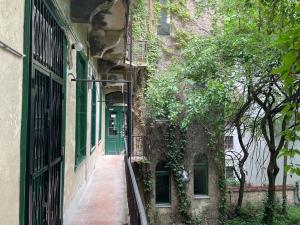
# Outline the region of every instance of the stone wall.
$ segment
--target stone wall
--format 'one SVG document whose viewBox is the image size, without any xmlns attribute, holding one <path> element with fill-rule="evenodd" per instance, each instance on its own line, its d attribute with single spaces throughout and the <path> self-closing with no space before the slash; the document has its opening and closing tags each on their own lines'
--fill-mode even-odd
<svg viewBox="0 0 300 225">
<path fill-rule="evenodd" d="M 207 135 L 199 123 L 197 123 L 188 129 L 187 136 L 188 137 L 186 150 L 184 156 L 183 165 L 186 170 L 190 172 L 190 180 L 187 186 L 187 193 L 191 201 L 191 209 L 193 215 L 199 215 L 204 218 L 205 224 L 209 224 L 212 225 L 217 224 L 219 192 L 218 187 L 218 175 L 213 160 L 213 155 L 208 148 L 207 143 L 208 145 Z M 153 180 L 153 192 L 151 195 L 151 206 L 152 210 L 151 221 L 153 224 L 160 225 L 172 224 L 178 222 L 178 215 L 177 206 L 178 202 L 177 195 L 177 191 L 174 179 L 171 179 L 171 204 L 166 206 L 156 205 L 155 202 L 155 171 L 157 163 L 161 161 L 165 161 L 166 144 L 165 139 L 167 124 L 165 123 L 148 123 L 146 131 L 146 137 L 144 141 L 145 153 L 146 158 L 150 161 L 150 169 Z M 208 159 L 208 188 L 209 192 L 207 196 L 194 196 L 193 183 L 194 182 L 193 175 L 193 168 L 194 156 L 199 153 L 203 153 L 207 155 Z M 142 187 L 141 183 L 139 187 Z"/>
<path fill-rule="evenodd" d="M 161 161 L 165 161 L 166 143 L 165 139 L 167 123 L 151 121 L 147 119 L 147 107 L 144 100 L 144 89 L 147 85 L 147 71 L 141 68 L 135 75 L 136 82 L 133 87 L 134 91 L 133 102 L 133 134 L 143 136 L 141 153 L 142 151 L 146 159 L 150 161 L 149 165 L 153 183 L 151 197 L 151 202 L 150 223 L 157 225 L 177 224 L 179 220 L 177 208 L 178 202 L 174 178 L 171 179 L 171 205 L 155 205 L 155 171 L 157 163 Z M 187 145 L 184 157 L 183 164 L 186 170 L 190 171 L 191 178 L 187 186 L 187 193 L 191 200 L 191 210 L 194 215 L 201 215 L 204 220 L 204 224 L 208 224 L 212 225 L 217 224 L 218 212 L 219 191 L 218 186 L 218 176 L 214 159 L 215 155 L 208 149 L 208 135 L 197 121 L 196 123 L 189 128 L 187 134 Z M 209 35 L 211 27 L 211 14 L 204 12 L 198 19 L 187 22 L 180 21 L 176 16 L 171 18 L 171 34 L 166 36 L 158 36 L 159 42 L 159 46 L 161 50 L 160 59 L 157 65 L 159 72 L 167 70 L 174 58 L 180 57 L 180 47 L 176 41 L 175 34 L 177 30 L 183 30 L 197 36 Z M 208 171 L 209 175 L 208 186 L 209 192 L 208 196 L 194 196 L 193 183 L 193 168 L 194 156 L 199 153 L 205 153 L 208 158 Z M 193 18 L 195 18 L 195 0 L 187 0 L 187 7 Z M 148 6 L 149 14 L 153 15 L 153 1 L 148 0 Z M 143 184 L 139 179 L 139 186 L 144 195 Z M 156 21 L 153 20 L 153 26 L 156 26 Z M 137 163 L 134 167 L 137 172 Z M 139 160 L 138 156 L 135 160 Z"/>
<path fill-rule="evenodd" d="M 246 186 L 244 195 L 243 204 L 245 204 L 249 202 L 255 205 L 261 205 L 266 197 L 267 193 L 267 186 Z M 291 186 L 287 186 L 287 204 L 292 205 L 299 203 L 297 197 L 297 193 L 295 187 Z M 231 204 L 236 204 L 238 199 L 238 188 L 236 187 L 230 187 L 227 196 L 228 203 Z M 278 201 L 282 201 L 282 187 L 280 186 L 276 186 L 276 198 Z"/>
</svg>

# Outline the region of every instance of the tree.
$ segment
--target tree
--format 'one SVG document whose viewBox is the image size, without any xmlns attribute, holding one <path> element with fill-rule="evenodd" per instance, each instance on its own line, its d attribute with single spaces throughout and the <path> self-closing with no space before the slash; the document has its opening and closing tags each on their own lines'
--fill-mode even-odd
<svg viewBox="0 0 300 225">
<path fill-rule="evenodd" d="M 269 184 L 264 214 L 264 223 L 272 224 L 274 214 L 275 182 L 279 169 L 276 159 L 281 156 L 293 156 L 300 153 L 297 149 L 283 147 L 285 142 L 298 140 L 300 117 L 299 113 L 300 99 L 300 55 L 299 5 L 296 1 L 288 0 L 275 1 L 259 0 L 224 0 L 223 3 L 214 4 L 216 21 L 212 36 L 194 38 L 184 50 L 182 59 L 174 62 L 173 68 L 166 73 L 151 77 L 147 91 L 148 104 L 152 110 L 152 116 L 162 116 L 165 109 L 172 113 L 169 119 L 181 121 L 182 126 L 186 126 L 192 121 L 196 119 L 200 120 L 209 133 L 219 130 L 223 132 L 227 124 L 235 126 L 238 132 L 243 154 L 239 164 L 240 176 L 240 194 L 236 211 L 238 212 L 242 204 L 244 183 L 245 183 L 244 164 L 249 154 L 247 146 L 242 137 L 243 132 L 249 132 L 252 137 L 258 137 L 264 140 L 267 146 L 267 150 L 270 154 L 267 171 Z M 300 169 L 292 165 L 286 165 L 286 171 L 300 173 Z M 179 94 L 184 98 L 178 98 Z"/>
</svg>

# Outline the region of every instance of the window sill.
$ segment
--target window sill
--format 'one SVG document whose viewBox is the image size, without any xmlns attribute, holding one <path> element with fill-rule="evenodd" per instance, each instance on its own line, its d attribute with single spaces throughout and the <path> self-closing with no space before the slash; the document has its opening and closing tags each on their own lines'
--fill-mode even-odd
<svg viewBox="0 0 300 225">
<path fill-rule="evenodd" d="M 159 204 L 155 204 L 155 207 L 160 208 L 171 208 L 172 207 L 170 203 L 161 203 Z"/>
<path fill-rule="evenodd" d="M 210 196 L 206 195 L 194 195 L 194 199 L 210 199 Z"/>
</svg>

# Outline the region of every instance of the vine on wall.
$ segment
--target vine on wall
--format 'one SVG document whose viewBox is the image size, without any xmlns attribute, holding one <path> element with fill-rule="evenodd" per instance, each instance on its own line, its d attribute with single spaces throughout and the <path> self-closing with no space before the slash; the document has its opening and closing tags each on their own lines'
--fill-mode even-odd
<svg viewBox="0 0 300 225">
<path fill-rule="evenodd" d="M 148 102 L 148 108 L 150 105 L 150 111 L 156 111 L 159 119 L 161 116 L 165 116 L 171 121 L 167 130 L 166 141 L 167 145 L 166 158 L 176 184 L 178 200 L 178 211 L 182 220 L 187 224 L 193 224 L 197 225 L 201 223 L 200 219 L 192 216 L 191 211 L 191 202 L 186 191 L 186 186 L 182 179 L 182 173 L 183 167 L 182 163 L 186 146 L 186 129 L 193 119 L 200 116 L 206 115 L 210 115 L 209 112 L 204 112 L 200 110 L 195 117 L 192 110 L 192 116 L 180 123 L 177 122 L 179 117 L 186 108 L 190 102 L 183 103 L 178 100 L 177 95 L 180 91 L 182 71 L 179 67 L 180 75 L 172 75 L 165 79 L 163 74 L 158 73 L 157 65 L 160 63 L 163 45 L 160 39 L 156 34 L 156 30 L 153 28 L 158 20 L 161 10 L 167 10 L 175 17 L 184 22 L 188 22 L 192 19 L 187 8 L 187 0 L 182 0 L 168 1 L 166 5 L 161 5 L 158 0 L 154 0 L 154 25 L 150 20 L 146 0 L 135 0 L 133 7 L 132 28 L 134 40 L 147 40 L 147 70 L 150 75 L 150 86 L 147 87 Z M 225 224 L 225 186 L 224 169 L 220 163 L 224 156 L 220 148 L 219 140 L 222 140 L 222 125 L 216 123 L 211 132 L 209 147 L 214 155 L 215 160 L 214 164 L 219 166 L 218 171 L 219 179 L 218 183 L 220 191 L 219 210 L 219 220 L 220 224 Z M 174 32 L 173 38 L 181 48 L 187 47 L 192 38 L 191 34 L 180 29 Z M 147 186 L 153 177 L 146 176 L 142 178 L 147 193 L 153 192 Z M 150 215 L 150 199 L 146 206 L 147 214 Z M 173 63 L 174 68 L 170 68 L 173 74 L 179 74 Z M 163 110 L 168 107 L 169 115 Z M 208 100 L 204 100 L 210 104 L 215 103 Z M 197 98 L 192 98 L 192 105 L 195 105 L 193 101 Z M 211 91 L 215 93 L 215 86 Z M 202 96 L 203 99 L 208 96 Z M 171 78 L 171 82 L 167 79 Z M 198 104 L 200 108 L 202 104 Z"/>
<path fill-rule="evenodd" d="M 153 188 L 153 179 L 150 168 L 150 161 L 144 159 L 138 162 L 138 177 L 143 187 L 143 194 L 145 207 L 146 213 L 149 222 L 152 219 L 150 218 L 152 213 L 151 201 Z"/>
</svg>

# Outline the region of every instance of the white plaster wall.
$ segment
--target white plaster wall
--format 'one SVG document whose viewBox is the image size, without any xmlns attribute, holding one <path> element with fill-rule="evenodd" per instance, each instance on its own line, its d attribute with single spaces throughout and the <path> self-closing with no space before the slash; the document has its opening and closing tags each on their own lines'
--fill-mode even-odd
<svg viewBox="0 0 300 225">
<path fill-rule="evenodd" d="M 254 151 L 254 148 L 250 148 L 249 153 L 249 157 L 245 164 L 246 178 L 247 183 L 254 185 L 263 185 L 268 184 L 267 171 L 269 160 L 269 153 L 265 141 L 261 140 L 257 140 L 257 147 Z M 283 167 L 283 157 L 281 157 L 276 160 L 280 169 L 276 179 L 276 185 L 282 185 L 283 175 L 284 172 Z M 232 149 L 236 152 L 242 152 L 240 147 L 236 130 L 234 130 L 231 134 L 227 134 L 233 136 L 234 148 Z M 295 185 L 296 182 L 300 182 L 300 176 L 293 174 L 288 173 L 287 180 L 287 185 Z M 288 158 L 288 164 L 293 164 L 295 165 L 300 164 L 300 154 L 294 158 Z M 295 144 L 294 148 L 299 149 L 300 147 L 300 143 L 298 140 Z M 248 133 L 244 138 L 245 141 L 250 138 Z M 227 159 L 229 163 L 229 161 L 231 160 Z"/>
<path fill-rule="evenodd" d="M 0 48 L 0 133 L 0 217 L 1 219 L 0 224 L 7 225 L 17 225 L 19 222 L 19 189 L 20 185 L 19 181 L 20 177 L 20 140 L 21 118 L 22 92 L 23 64 L 23 58 L 18 57 Z M 0 0 L 0 40 L 12 47 L 21 53 L 23 53 L 24 0 Z"/>
</svg>

